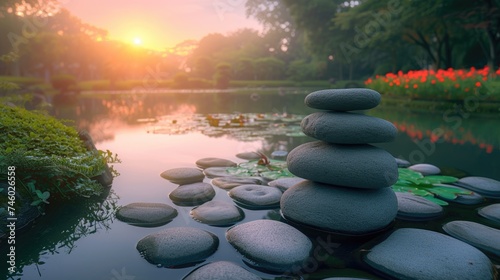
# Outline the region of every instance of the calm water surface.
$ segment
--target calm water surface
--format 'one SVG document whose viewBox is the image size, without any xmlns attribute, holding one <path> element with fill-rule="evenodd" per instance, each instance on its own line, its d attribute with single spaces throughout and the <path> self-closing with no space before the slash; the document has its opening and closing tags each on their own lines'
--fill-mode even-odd
<svg viewBox="0 0 500 280">
<path fill-rule="evenodd" d="M 196 222 L 189 215 L 190 207 L 174 206 L 167 195 L 178 186 L 161 178 L 159 174 L 168 169 L 180 167 L 195 167 L 195 160 L 206 157 L 218 157 L 243 162 L 234 156 L 240 152 L 260 150 L 268 155 L 275 150 L 289 150 L 312 139 L 307 137 L 276 135 L 266 137 L 240 132 L 238 128 L 224 131 L 209 130 L 199 122 L 206 114 L 227 113 L 270 113 L 278 115 L 305 115 L 313 111 L 305 107 L 303 100 L 305 94 L 280 92 L 272 95 L 258 94 L 236 96 L 232 94 L 218 95 L 214 93 L 204 94 L 122 96 L 114 95 L 81 98 L 78 102 L 63 106 L 55 106 L 55 115 L 64 119 L 73 119 L 78 127 L 89 131 L 99 149 L 108 149 L 118 154 L 122 162 L 114 167 L 122 174 L 115 179 L 111 192 L 105 201 L 97 199 L 68 205 L 61 209 L 48 209 L 46 215 L 37 221 L 33 228 L 19 236 L 17 250 L 21 279 L 127 279 L 180 279 L 196 267 L 172 269 L 159 268 L 142 259 L 135 247 L 138 240 L 149 234 L 169 227 L 186 226 L 201 228 L 216 234 L 221 241 L 218 251 L 205 261 L 230 260 L 267 279 L 273 279 L 278 276 L 257 271 L 244 264 L 240 255 L 225 241 L 224 234 L 227 228 L 213 227 Z M 393 122 L 400 131 L 395 142 L 380 145 L 394 155 L 415 162 L 426 162 L 442 167 L 445 172 L 457 176 L 474 175 L 500 179 L 500 120 L 497 116 L 444 117 L 445 112 L 420 113 L 383 107 L 378 107 L 369 113 Z M 134 202 L 157 202 L 172 205 L 178 210 L 179 216 L 168 224 L 157 228 L 144 228 L 131 226 L 115 219 L 112 208 Z M 355 275 L 375 278 L 369 274 L 357 274 L 351 269 L 363 269 L 356 261 L 356 251 L 362 242 L 345 242 L 331 258 L 314 273 L 303 275 L 307 279 L 318 279 L 342 275 Z M 474 220 L 489 224 L 475 213 L 476 206 L 458 207 L 451 205 L 446 207 L 446 216 L 437 221 L 416 223 L 396 221 L 396 227 L 417 227 L 440 231 L 441 224 L 454 219 Z M 257 219 L 280 219 L 278 210 L 245 210 L 246 217 L 241 223 Z M 225 190 L 215 187 L 217 193 L 215 199 L 231 201 Z M 442 132 L 443 137 L 436 139 L 435 132 Z M 274 129 L 279 130 L 282 125 L 278 124 Z M 500 260 L 491 258 L 498 265 Z"/>
</svg>

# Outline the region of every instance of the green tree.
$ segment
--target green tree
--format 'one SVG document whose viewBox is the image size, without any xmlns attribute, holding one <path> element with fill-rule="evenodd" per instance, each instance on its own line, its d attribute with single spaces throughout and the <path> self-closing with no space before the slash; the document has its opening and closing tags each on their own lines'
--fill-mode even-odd
<svg viewBox="0 0 500 280">
<path fill-rule="evenodd" d="M 215 78 L 215 87 L 219 89 L 226 89 L 228 88 L 231 76 L 231 65 L 226 63 L 222 63 L 217 65 L 214 80 Z"/>
<path fill-rule="evenodd" d="M 256 72 L 257 79 L 264 80 L 279 80 L 285 78 L 285 63 L 281 60 L 277 58 L 273 57 L 266 57 L 255 60 L 255 68 L 258 69 Z"/>
</svg>

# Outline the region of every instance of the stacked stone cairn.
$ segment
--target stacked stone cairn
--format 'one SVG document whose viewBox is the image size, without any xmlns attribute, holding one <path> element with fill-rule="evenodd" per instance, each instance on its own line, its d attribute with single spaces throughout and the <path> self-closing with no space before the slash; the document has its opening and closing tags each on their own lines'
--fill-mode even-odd
<svg viewBox="0 0 500 280">
<path fill-rule="evenodd" d="M 378 92 L 368 89 L 356 88 L 358 89 L 334 89 L 317 91 L 306 96 L 305 103 L 309 107 L 323 111 L 313 113 L 305 117 L 301 124 L 302 131 L 307 135 L 320 140 L 303 144 L 291 151 L 287 159 L 288 168 L 291 173 L 306 180 L 291 187 L 284 193 L 280 201 L 282 214 L 286 219 L 299 224 L 331 232 L 356 236 L 371 234 L 388 228 L 396 216 L 398 209 L 398 201 L 391 187 L 398 179 L 397 164 L 394 157 L 386 151 L 368 143 L 391 142 L 396 136 L 397 130 L 393 124 L 383 119 L 365 115 L 358 111 L 375 108 L 380 102 L 381 97 Z"/>
</svg>

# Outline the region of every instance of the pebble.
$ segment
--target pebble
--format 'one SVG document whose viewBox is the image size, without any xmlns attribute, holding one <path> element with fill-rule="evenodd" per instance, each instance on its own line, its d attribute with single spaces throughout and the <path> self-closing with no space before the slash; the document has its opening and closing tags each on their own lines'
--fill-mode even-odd
<svg viewBox="0 0 500 280">
<path fill-rule="evenodd" d="M 281 200 L 281 210 L 284 217 L 298 223 L 333 232 L 355 235 L 367 234 L 385 228 L 395 219 L 398 209 L 397 199 L 395 194 L 391 188 L 364 190 L 333 186 L 311 181 L 305 181 L 295 185 L 283 193 Z"/>
<path fill-rule="evenodd" d="M 500 257 L 500 230 L 496 229 L 477 223 L 469 221 L 453 221 L 448 223 L 443 226 L 443 230 L 450 235 L 471 245 L 477 248 L 496 255 Z"/>
<path fill-rule="evenodd" d="M 458 279 L 468 279 L 472 280 L 481 279 L 493 279 L 493 274 L 491 262 L 487 256 L 482 252 L 466 243 L 446 235 L 440 233 L 427 230 L 410 228 L 402 228 L 395 231 L 386 239 L 379 244 L 370 249 L 364 257 L 365 262 L 374 268 L 397 279 L 441 280 Z"/>
<path fill-rule="evenodd" d="M 210 201 L 192 209 L 190 213 L 193 218 L 199 222 L 214 226 L 227 226 L 232 225 L 244 218 L 244 213 L 241 209 L 230 203 L 222 201 Z"/>
<path fill-rule="evenodd" d="M 154 227 L 163 225 L 173 220 L 177 215 L 177 210 L 170 206 L 166 204 L 158 203 L 132 203 L 119 208 L 116 214 L 116 218 L 131 225 L 147 227 Z"/>
<path fill-rule="evenodd" d="M 173 168 L 175 169 L 170 169 L 160 174 L 160 176 L 166 179 L 175 184 L 181 185 L 199 182 L 202 182 L 205 176 L 201 170 L 194 168 Z"/>
<path fill-rule="evenodd" d="M 232 177 L 233 175 L 227 172 L 227 167 L 210 167 L 205 169 L 204 169 L 203 173 L 209 178 L 214 179 L 212 178 L 223 177 Z"/>
<path fill-rule="evenodd" d="M 288 271 L 298 266 L 299 267 L 309 258 L 312 247 L 312 243 L 307 236 L 288 224 L 272 220 L 257 220 L 246 223 L 237 225 L 229 229 L 226 233 L 226 238 L 231 245 L 242 254 L 247 262 L 256 267 L 275 272 L 283 272 Z"/>
<path fill-rule="evenodd" d="M 161 265 L 165 267 L 171 267 L 187 265 L 200 262 L 211 255 L 217 250 L 219 242 L 217 236 L 209 232 L 200 229 L 185 227 L 173 227 L 148 235 L 140 240 L 137 244 L 136 248 L 147 261 L 153 264 Z"/>
<path fill-rule="evenodd" d="M 203 169 L 211 167 L 232 167 L 237 165 L 236 163 L 230 160 L 220 158 L 210 157 L 206 157 L 208 158 L 203 158 L 196 161 L 196 164 L 198 167 Z"/>
<path fill-rule="evenodd" d="M 410 162 L 403 159 L 397 158 L 395 158 L 397 164 L 399 168 L 406 168 L 410 166 L 411 164 Z"/>
<path fill-rule="evenodd" d="M 488 219 L 496 222 L 500 222 L 500 203 L 496 203 L 498 204 L 494 204 L 481 208 L 478 212 L 478 214 Z"/>
<path fill-rule="evenodd" d="M 279 189 L 270 186 L 254 185 L 242 185 L 232 189 L 228 192 L 229 196 L 235 200 L 238 204 L 245 208 L 254 209 L 269 209 L 279 207 L 280 200 L 282 193 Z"/>
<path fill-rule="evenodd" d="M 398 176 L 398 172 L 397 165 L 392 155 L 384 150 L 367 144 L 359 145 L 346 145 L 330 144 L 320 141 L 316 141 L 303 144 L 292 150 L 289 155 L 287 161 L 289 171 L 295 176 L 327 184 L 356 188 L 369 189 L 376 189 L 388 187 L 396 183 Z"/>
<path fill-rule="evenodd" d="M 185 206 L 194 206 L 202 204 L 208 201 L 212 200 L 215 195 L 215 191 L 211 185 L 207 183 L 194 183 L 190 184 L 182 185 L 173 190 L 169 195 L 170 198 L 175 204 Z"/>
<path fill-rule="evenodd" d="M 289 178 L 280 178 L 269 182 L 268 185 L 279 189 L 283 192 L 284 192 L 288 189 L 294 185 L 304 181 L 307 180 L 302 178 L 296 177 L 291 177 Z"/>
<path fill-rule="evenodd" d="M 342 144 L 355 144 L 376 143 L 389 142 L 394 140 L 397 134 L 397 129 L 393 124 L 385 120 L 378 118 L 361 114 L 346 112 L 316 112 L 305 117 L 302 121 L 301 126 L 304 133 L 309 136 L 329 143 Z"/>
<path fill-rule="evenodd" d="M 500 198 L 500 181 L 484 177 L 470 176 L 472 177 L 465 177 L 458 180 L 455 184 L 478 193 L 486 197 L 495 198 Z"/>
<path fill-rule="evenodd" d="M 261 278 L 245 269 L 231 262 L 225 261 L 217 261 L 202 266 L 194 270 L 187 275 L 183 280 L 236 280 L 234 279 L 243 280 L 261 280 Z"/>
<path fill-rule="evenodd" d="M 242 153 L 235 154 L 237 155 L 235 156 L 241 159 L 248 160 L 257 160 L 261 158 L 261 155 L 259 153 L 255 152 L 244 152 Z"/>
<path fill-rule="evenodd" d="M 441 170 L 437 167 L 433 165 L 429 164 L 416 164 L 408 167 L 408 169 L 418 172 L 425 176 L 428 175 L 436 175 L 441 173 Z"/>
<path fill-rule="evenodd" d="M 342 111 L 365 110 L 376 107 L 380 102 L 381 98 L 380 94 L 374 90 L 362 88 L 351 88 L 349 89 L 329 89 L 316 91 L 306 96 L 305 103 L 308 107 L 323 110 Z"/>
<path fill-rule="evenodd" d="M 231 189 L 238 186 L 246 184 L 254 184 L 259 185 L 263 183 L 263 179 L 259 177 L 242 177 L 233 176 L 229 177 L 219 177 L 215 178 L 210 182 L 214 185 L 218 187 L 226 190 Z"/>
<path fill-rule="evenodd" d="M 404 220 L 416 220 L 420 221 L 425 220 L 430 220 L 439 217 L 443 213 L 443 209 L 441 206 L 426 199 L 409 193 L 395 192 L 398 200 L 398 211 L 397 218 Z"/>
</svg>

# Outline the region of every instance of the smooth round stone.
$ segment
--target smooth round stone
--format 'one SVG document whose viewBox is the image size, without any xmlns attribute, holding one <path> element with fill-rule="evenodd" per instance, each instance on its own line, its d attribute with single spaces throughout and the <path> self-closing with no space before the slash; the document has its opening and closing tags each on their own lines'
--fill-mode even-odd
<svg viewBox="0 0 500 280">
<path fill-rule="evenodd" d="M 311 181 L 305 181 L 295 185 L 283 193 L 281 200 L 281 210 L 284 217 L 295 222 L 328 231 L 356 235 L 360 235 L 370 233 L 385 228 L 395 219 L 398 209 L 398 204 L 396 196 L 392 189 L 388 188 L 365 190 L 348 188 L 329 185 Z"/>
<path fill-rule="evenodd" d="M 317 112 L 307 116 L 302 120 L 301 125 L 302 131 L 309 136 L 326 142 L 338 144 L 355 144 L 376 143 L 389 142 L 394 140 L 397 134 L 397 129 L 393 124 L 385 120 L 378 118 L 361 114 L 345 112 Z"/>
<path fill-rule="evenodd" d="M 498 204 L 494 204 L 481 208 L 478 212 L 478 214 L 488 219 L 493 221 L 500 222 L 500 203 L 496 203 Z"/>
<path fill-rule="evenodd" d="M 453 221 L 448 223 L 443 226 L 443 230 L 450 235 L 471 245 L 475 247 L 494 254 L 500 257 L 500 230 L 489 227 L 478 223 L 467 221 Z"/>
<path fill-rule="evenodd" d="M 393 156 L 384 150 L 367 144 L 357 145 L 344 145 L 330 144 L 320 141 L 316 141 L 302 144 L 291 151 L 287 159 L 288 168 L 291 173 L 299 177 L 327 184 L 356 188 L 369 189 L 378 189 L 387 187 L 393 185 L 398 180 L 398 172 L 397 165 Z"/>
<path fill-rule="evenodd" d="M 242 153 L 235 154 L 237 155 L 235 156 L 241 159 L 250 160 L 256 160 L 261 158 L 261 155 L 259 153 L 255 152 L 244 152 Z"/>
<path fill-rule="evenodd" d="M 472 177 L 466 177 L 462 178 L 454 183 L 467 189 L 474 191 L 484 196 L 494 198 L 500 198 L 500 181 L 495 180 L 490 178 L 482 177 L 470 176 Z"/>
<path fill-rule="evenodd" d="M 277 272 L 283 272 L 291 269 L 296 266 L 300 266 L 304 261 L 308 259 L 312 247 L 312 243 L 307 236 L 288 224 L 272 220 L 256 220 L 246 223 L 237 225 L 229 229 L 226 233 L 226 238 L 230 244 L 238 250 L 244 257 L 247 262 L 253 266 L 264 269 Z"/>
<path fill-rule="evenodd" d="M 160 176 L 166 179 L 175 184 L 179 184 L 180 185 L 194 183 L 198 182 L 202 182 L 205 176 L 201 170 L 194 168 L 173 168 L 175 169 L 170 169 L 160 174 Z"/>
<path fill-rule="evenodd" d="M 386 239 L 379 244 L 370 249 L 364 257 L 365 262 L 374 268 L 397 279 L 441 280 L 458 279 L 493 279 L 493 272 L 491 266 L 491 262 L 486 255 L 477 249 L 461 241 L 446 235 L 436 232 L 426 230 L 410 228 L 403 228 L 395 231 Z"/>
<path fill-rule="evenodd" d="M 158 203 L 132 203 L 122 207 L 117 211 L 116 216 L 118 219 L 129 224 L 137 226 L 149 227 L 153 227 L 163 225 L 173 220 L 177 215 L 177 210 L 170 206 L 166 204 Z"/>
<path fill-rule="evenodd" d="M 243 280 L 261 280 L 261 278 L 245 269 L 231 262 L 225 261 L 218 261 L 204 265 L 196 269 L 188 274 L 183 280 L 236 280 L 234 279 Z"/>
<path fill-rule="evenodd" d="M 231 189 L 238 186 L 248 184 L 255 184 L 257 185 L 262 184 L 262 179 L 258 177 L 239 177 L 234 176 L 230 177 L 219 177 L 215 178 L 210 182 L 214 185 L 218 187 L 226 190 Z"/>
<path fill-rule="evenodd" d="M 350 89 L 329 89 L 316 91 L 306 96 L 305 103 L 308 107 L 317 109 L 337 111 L 367 110 L 375 107 L 380 103 L 381 97 L 379 93 L 371 89 L 359 88 L 352 88 Z"/>
<path fill-rule="evenodd" d="M 194 183 L 190 184 L 182 185 L 173 190 L 169 195 L 170 198 L 175 204 L 185 206 L 194 206 L 202 204 L 208 201 L 212 200 L 215 195 L 215 191 L 211 185 L 207 183 Z"/>
<path fill-rule="evenodd" d="M 233 176 L 233 175 L 227 172 L 227 167 L 211 167 L 204 169 L 203 173 L 209 178 L 214 179 L 212 178 L 223 177 L 228 177 Z"/>
<path fill-rule="evenodd" d="M 321 279 L 323 280 L 368 280 L 370 279 L 364 278 L 360 278 L 344 277 L 332 277 L 328 278 Z"/>
<path fill-rule="evenodd" d="M 411 164 L 410 162 L 403 159 L 397 158 L 395 158 L 397 164 L 399 168 L 406 168 L 410 166 Z"/>
<path fill-rule="evenodd" d="M 237 203 L 243 207 L 253 209 L 257 209 L 272 208 L 279 207 L 280 200 L 282 193 L 279 189 L 270 186 L 254 185 L 242 185 L 232 189 L 228 192 L 229 196 L 234 199 Z"/>
<path fill-rule="evenodd" d="M 230 203 L 222 201 L 209 201 L 191 210 L 190 215 L 196 220 L 202 223 L 214 226 L 225 226 L 232 225 L 237 222 L 244 218 L 244 213 L 242 210 Z"/>
<path fill-rule="evenodd" d="M 425 176 L 426 175 L 436 175 L 441 173 L 441 170 L 437 167 L 433 165 L 429 164 L 416 164 L 408 167 L 408 169 L 418 172 Z"/>
<path fill-rule="evenodd" d="M 285 191 L 294 185 L 304 181 L 307 180 L 302 178 L 296 177 L 291 177 L 289 178 L 280 178 L 269 182 L 268 185 L 279 189 L 283 192 Z"/>
<path fill-rule="evenodd" d="M 148 235 L 140 240 L 137 244 L 136 248 L 148 262 L 166 267 L 172 267 L 191 264 L 200 262 L 211 255 L 217 250 L 219 242 L 218 238 L 213 234 L 206 231 L 194 228 L 182 227 L 175 227 Z"/>
<path fill-rule="evenodd" d="M 428 220 L 436 218 L 440 216 L 443 212 L 443 208 L 439 205 L 428 200 L 422 197 L 417 196 L 410 193 L 406 193 L 396 192 L 398 203 L 398 209 L 397 218 L 404 220 Z"/>
<path fill-rule="evenodd" d="M 287 157 L 288 153 L 287 151 L 279 150 L 275 151 L 274 150 L 271 154 L 271 157 L 275 159 L 285 159 Z"/>
<path fill-rule="evenodd" d="M 203 158 L 196 161 L 196 165 L 199 167 L 203 169 L 211 167 L 232 167 L 237 165 L 236 163 L 230 160 L 219 158 L 210 157 L 206 158 Z"/>
<path fill-rule="evenodd" d="M 469 190 L 452 185 L 446 184 L 439 184 L 439 186 L 445 186 L 451 188 L 457 189 L 459 191 L 469 191 L 472 193 L 470 194 L 458 194 L 456 199 L 451 199 L 438 195 L 437 196 L 438 198 L 443 200 L 460 204 L 469 205 L 473 205 L 478 204 L 484 202 L 484 198 L 480 195 L 470 190 Z"/>
</svg>

